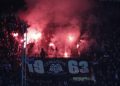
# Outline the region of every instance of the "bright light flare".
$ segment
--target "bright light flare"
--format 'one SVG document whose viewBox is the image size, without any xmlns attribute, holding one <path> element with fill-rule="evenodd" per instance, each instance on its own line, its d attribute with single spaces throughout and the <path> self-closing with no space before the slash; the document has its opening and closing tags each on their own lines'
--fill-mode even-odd
<svg viewBox="0 0 120 86">
<path fill-rule="evenodd" d="M 75 42 L 77 38 L 76 37 L 75 35 L 71 34 L 70 33 L 67 37 L 67 42 L 70 43 L 70 44 Z"/>
<path fill-rule="evenodd" d="M 21 39 L 20 41 L 21 43 L 24 42 L 24 39 Z"/>
<path fill-rule="evenodd" d="M 12 33 L 13 37 L 18 37 L 18 33 Z"/>
<path fill-rule="evenodd" d="M 39 31 L 33 28 L 28 28 L 27 35 L 27 43 L 36 42 L 38 42 L 42 37 L 42 33 Z"/>
<path fill-rule="evenodd" d="M 24 46 L 22 47 L 26 48 L 27 43 L 26 39 L 27 33 L 24 33 L 24 37 L 23 42 Z"/>
<path fill-rule="evenodd" d="M 24 46 L 22 47 L 26 48 L 26 42 L 24 42 Z"/>
<path fill-rule="evenodd" d="M 70 57 L 69 56 L 67 52 L 64 52 L 64 57 L 66 58 Z"/>
<path fill-rule="evenodd" d="M 35 33 L 31 34 L 33 39 L 35 40 L 39 40 L 37 39 L 41 38 L 42 35 L 39 31 L 39 33 Z"/>
<path fill-rule="evenodd" d="M 80 46 L 81 45 L 77 44 L 76 47 L 79 48 Z"/>
<path fill-rule="evenodd" d="M 49 42 L 49 47 L 51 47 L 55 48 L 55 44 L 51 42 L 50 44 Z"/>
<path fill-rule="evenodd" d="M 69 42 L 73 42 L 74 41 L 74 37 L 71 35 L 69 35 L 68 38 Z"/>
</svg>

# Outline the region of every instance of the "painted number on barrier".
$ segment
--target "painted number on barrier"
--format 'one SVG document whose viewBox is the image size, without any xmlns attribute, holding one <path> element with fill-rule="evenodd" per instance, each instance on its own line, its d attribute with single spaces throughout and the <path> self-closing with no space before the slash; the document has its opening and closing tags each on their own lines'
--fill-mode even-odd
<svg viewBox="0 0 120 86">
<path fill-rule="evenodd" d="M 68 63 L 68 68 L 70 73 L 72 74 L 85 73 L 89 73 L 88 62 L 86 61 L 82 61 L 78 62 L 74 60 L 70 60 Z"/>
</svg>

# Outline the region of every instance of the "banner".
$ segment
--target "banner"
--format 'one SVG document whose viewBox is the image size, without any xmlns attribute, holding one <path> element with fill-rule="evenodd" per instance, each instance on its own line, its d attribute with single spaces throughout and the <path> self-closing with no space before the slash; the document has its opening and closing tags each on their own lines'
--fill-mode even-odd
<svg viewBox="0 0 120 86">
<path fill-rule="evenodd" d="M 33 59 L 27 59 L 26 68 L 27 66 L 27 72 L 29 75 L 43 77 L 41 76 L 45 77 L 52 76 L 56 77 L 54 76 L 58 77 L 56 76 L 70 77 L 74 77 L 75 80 L 75 77 L 90 77 L 91 73 L 91 67 L 89 61 L 81 59 L 35 59 L 31 58 Z"/>
</svg>

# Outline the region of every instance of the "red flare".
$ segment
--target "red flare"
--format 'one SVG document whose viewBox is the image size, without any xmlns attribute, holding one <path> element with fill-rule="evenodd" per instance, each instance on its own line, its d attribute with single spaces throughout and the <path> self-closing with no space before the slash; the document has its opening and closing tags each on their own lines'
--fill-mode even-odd
<svg viewBox="0 0 120 86">
<path fill-rule="evenodd" d="M 13 35 L 12 33 L 13 37 L 18 37 L 18 33 L 13 33 Z"/>
</svg>

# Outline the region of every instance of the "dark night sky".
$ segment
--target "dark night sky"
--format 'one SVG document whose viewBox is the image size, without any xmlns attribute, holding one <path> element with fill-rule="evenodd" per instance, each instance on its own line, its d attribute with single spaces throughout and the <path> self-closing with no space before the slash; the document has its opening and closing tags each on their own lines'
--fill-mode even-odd
<svg viewBox="0 0 120 86">
<path fill-rule="evenodd" d="M 21 8 L 24 8 L 25 4 L 24 0 L 0 0 L 0 11 L 8 11 L 9 9 L 14 9 L 15 11 Z M 115 10 L 116 8 L 119 8 L 117 6 L 120 5 L 120 1 L 119 0 L 94 0 L 98 2 L 101 8 L 103 8 L 103 10 L 114 9 Z M 119 6 L 120 7 L 120 6 Z M 114 8 L 115 8 L 115 9 Z"/>
<path fill-rule="evenodd" d="M 17 11 L 20 9 L 24 8 L 25 4 L 24 0 L 0 0 L 0 12 L 8 12 L 12 10 L 12 11 L 16 12 Z M 11 9 L 11 10 L 10 10 L 10 9 Z"/>
</svg>

